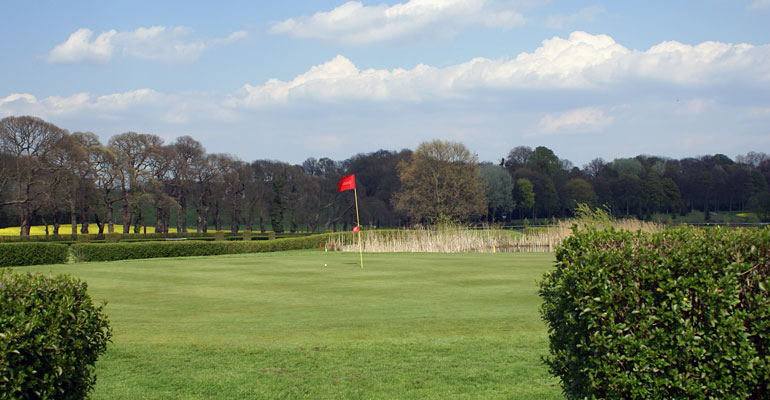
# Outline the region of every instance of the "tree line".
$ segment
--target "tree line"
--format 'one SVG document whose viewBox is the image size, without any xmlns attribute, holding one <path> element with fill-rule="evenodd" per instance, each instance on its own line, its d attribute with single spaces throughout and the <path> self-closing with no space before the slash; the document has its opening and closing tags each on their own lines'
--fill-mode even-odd
<svg viewBox="0 0 770 400">
<path fill-rule="evenodd" d="M 402 226 L 445 218 L 473 223 L 570 216 L 577 203 L 608 206 L 615 215 L 646 217 L 659 213 L 685 213 L 691 210 L 710 211 L 755 210 L 765 218 L 770 217 L 770 156 L 753 151 L 734 160 L 720 154 L 678 160 L 648 156 L 606 161 L 598 158 L 579 169 L 544 147 L 515 147 L 497 163 L 481 162 L 462 144 L 437 140 L 423 143 L 416 150 L 380 151 L 357 154 L 343 161 L 309 158 L 299 166 L 268 158 L 247 162 L 229 154 L 207 153 L 201 143 L 187 135 L 167 144 L 157 135 L 128 132 L 112 136 L 105 145 L 92 132 L 70 132 L 34 116 L 9 116 L 0 121 L 0 225 L 21 227 L 21 235 L 27 235 L 33 223 L 47 226 L 56 235 L 62 225 L 70 225 L 71 233 L 140 232 L 148 221 L 154 221 L 155 232 L 167 232 L 173 226 L 180 232 L 222 230 L 327 231 L 355 223 L 352 197 L 336 191 L 340 177 L 355 173 L 362 225 Z"/>
</svg>

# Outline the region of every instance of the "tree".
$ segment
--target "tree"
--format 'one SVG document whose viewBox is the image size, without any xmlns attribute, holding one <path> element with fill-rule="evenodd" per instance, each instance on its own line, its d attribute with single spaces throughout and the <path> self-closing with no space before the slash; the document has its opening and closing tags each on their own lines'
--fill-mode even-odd
<svg viewBox="0 0 770 400">
<path fill-rule="evenodd" d="M 526 178 L 519 178 L 516 182 L 514 192 L 514 198 L 517 209 L 519 210 L 520 218 L 524 215 L 522 214 L 534 209 L 535 201 L 534 185 Z"/>
<path fill-rule="evenodd" d="M 496 215 L 502 212 L 512 210 L 514 206 L 513 195 L 513 181 L 510 174 L 501 166 L 492 164 L 487 164 L 482 167 L 481 173 L 483 178 L 486 183 L 486 196 L 488 203 L 488 218 L 491 214 L 493 222 Z"/>
<path fill-rule="evenodd" d="M 585 179 L 577 178 L 567 182 L 562 189 L 562 193 L 561 198 L 563 203 L 563 207 L 571 213 L 573 213 L 578 204 L 586 204 L 593 208 L 596 202 L 596 194 L 595 194 L 592 186 Z"/>
<path fill-rule="evenodd" d="M 211 205 L 214 194 L 214 182 L 217 172 L 214 166 L 216 157 L 211 154 L 195 159 L 192 165 L 192 169 L 193 183 L 191 191 L 193 199 L 193 205 L 196 211 L 196 228 L 198 233 L 207 232 L 208 226 L 208 212 Z"/>
<path fill-rule="evenodd" d="M 595 158 L 587 164 L 583 166 L 583 169 L 588 176 L 594 178 L 598 177 L 602 169 L 608 164 L 601 158 Z"/>
<path fill-rule="evenodd" d="M 535 195 L 535 203 L 532 209 L 533 213 L 533 218 L 539 215 L 542 217 L 548 217 L 557 213 L 560 208 L 559 196 L 553 181 L 549 177 L 542 173 L 534 171 L 528 168 L 522 168 L 513 173 L 513 179 L 517 181 L 522 178 L 526 178 L 533 186 L 533 190 Z"/>
<path fill-rule="evenodd" d="M 324 232 L 332 228 L 336 230 L 337 223 L 345 218 L 346 213 L 353 208 L 353 201 L 347 196 L 340 196 L 337 190 L 337 184 L 341 177 L 347 174 L 343 163 L 324 157 L 319 160 L 311 157 L 304 162 L 302 167 L 306 174 L 310 176 L 312 182 L 312 200 L 307 201 L 311 211 L 307 221 L 313 231 L 323 226 Z"/>
<path fill-rule="evenodd" d="M 564 171 L 563 167 L 563 163 L 554 153 L 551 149 L 543 146 L 537 146 L 529 157 L 526 164 L 527 167 L 533 170 L 544 174 L 556 182 L 559 173 Z"/>
<path fill-rule="evenodd" d="M 624 173 L 617 179 L 612 182 L 612 186 L 613 196 L 618 203 L 618 205 L 625 208 L 625 215 L 630 215 L 632 208 L 636 207 L 639 203 L 642 189 L 642 181 L 638 176 L 628 173 Z"/>
<path fill-rule="evenodd" d="M 750 206 L 752 211 L 756 213 L 760 220 L 765 221 L 770 221 L 770 192 L 764 191 L 752 197 L 750 201 Z"/>
<path fill-rule="evenodd" d="M 222 178 L 223 186 L 222 194 L 225 200 L 229 202 L 231 221 L 230 225 L 231 233 L 237 233 L 239 229 L 241 221 L 241 216 L 246 204 L 246 194 L 247 186 L 252 180 L 251 175 L 252 171 L 249 165 L 234 156 L 224 154 L 217 157 L 216 165 Z"/>
<path fill-rule="evenodd" d="M 135 132 L 128 132 L 111 137 L 108 143 L 111 150 L 116 155 L 118 175 L 121 187 L 121 196 L 123 203 L 123 233 L 129 233 L 131 224 L 141 212 L 142 190 L 141 185 L 147 181 L 152 154 L 158 152 L 163 143 L 159 136 L 147 134 L 139 134 Z"/>
<path fill-rule="evenodd" d="M 347 172 L 355 174 L 358 191 L 361 215 L 361 223 L 382 226 L 397 226 L 401 224 L 400 216 L 395 212 L 392 202 L 392 194 L 397 192 L 401 185 L 398 175 L 397 166 L 399 162 L 409 160 L 412 154 L 411 150 L 403 150 L 399 152 L 382 150 L 366 154 L 359 154 L 344 162 L 347 167 Z M 334 184 L 336 190 L 336 182 Z"/>
<path fill-rule="evenodd" d="M 174 146 L 159 146 L 151 155 L 148 165 L 149 174 L 148 183 L 156 216 L 155 229 L 156 233 L 168 233 L 169 229 L 171 213 L 172 209 L 180 207 L 172 195 L 173 190 L 172 179 L 172 175 L 173 163 L 176 157 Z"/>
<path fill-rule="evenodd" d="M 11 198 L 4 201 L 3 205 L 17 205 L 20 219 L 20 235 L 25 237 L 29 235 L 33 215 L 35 211 L 43 205 L 40 200 L 45 198 L 51 181 L 52 166 L 50 162 L 57 145 L 62 138 L 67 135 L 66 131 L 37 117 L 28 116 L 16 117 L 10 116 L 0 120 L 0 151 L 12 157 L 13 161 L 7 178 L 3 178 L 5 182 L 11 181 L 15 183 L 11 189 Z"/>
<path fill-rule="evenodd" d="M 189 136 L 181 136 L 172 144 L 174 157 L 171 161 L 171 170 L 173 177 L 172 183 L 174 196 L 178 205 L 176 223 L 178 232 L 187 232 L 187 212 L 188 200 L 194 188 L 195 174 L 195 165 L 199 165 L 206 154 L 205 148 L 197 141 Z"/>
<path fill-rule="evenodd" d="M 395 209 L 406 214 L 415 221 L 437 222 L 444 218 L 466 220 L 473 216 L 483 215 L 487 205 L 476 155 L 471 153 L 464 145 L 454 142 L 436 140 L 421 143 L 413 154 L 410 160 L 399 164 L 398 169 L 402 187 L 394 196 Z"/>
<path fill-rule="evenodd" d="M 531 148 L 527 146 L 517 146 L 509 151 L 508 155 L 504 163 L 505 167 L 511 172 L 515 171 L 516 169 L 524 167 L 528 162 L 529 159 L 533 152 Z"/>
<path fill-rule="evenodd" d="M 109 233 L 114 233 L 113 210 L 114 212 L 113 204 L 117 201 L 113 195 L 113 191 L 117 190 L 116 184 L 119 174 L 117 163 L 117 159 L 114 153 L 109 147 L 99 146 L 92 149 L 90 156 L 95 169 L 95 182 L 101 197 L 101 201 L 104 207 L 104 219 L 99 228 L 99 232 L 103 233 L 105 224 Z"/>
<path fill-rule="evenodd" d="M 96 167 L 91 156 L 92 150 L 101 146 L 97 136 L 90 132 L 78 132 L 65 136 L 60 140 L 54 153 L 56 156 L 52 163 L 60 167 L 57 180 L 60 187 L 59 192 L 64 195 L 55 202 L 65 198 L 69 206 L 71 230 L 73 236 L 77 235 L 77 228 L 78 214 L 81 225 L 81 233 L 88 233 L 89 228 L 88 216 L 95 206 L 96 189 L 95 185 L 96 173 Z M 58 234 L 58 218 L 54 215 L 54 234 Z"/>
</svg>

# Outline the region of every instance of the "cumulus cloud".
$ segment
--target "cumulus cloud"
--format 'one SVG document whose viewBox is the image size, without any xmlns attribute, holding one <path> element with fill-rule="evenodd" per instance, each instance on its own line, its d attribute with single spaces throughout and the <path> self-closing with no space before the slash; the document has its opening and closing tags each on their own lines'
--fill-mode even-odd
<svg viewBox="0 0 770 400">
<path fill-rule="evenodd" d="M 31 114 L 47 116 L 63 116 L 76 114 L 82 112 L 95 112 L 102 116 L 128 111 L 132 108 L 163 104 L 167 100 L 166 95 L 151 89 L 144 88 L 127 92 L 97 96 L 86 93 L 77 93 L 67 97 L 57 96 L 51 96 L 41 99 L 27 93 L 13 94 L 0 100 L 0 109 L 7 109 L 12 111 L 16 114 Z"/>
<path fill-rule="evenodd" d="M 475 90 L 550 89 L 588 89 L 603 88 L 613 85 L 638 85 L 646 83 L 692 87 L 733 84 L 754 86 L 770 84 L 770 46 L 737 45 L 715 42 L 707 42 L 693 46 L 675 42 L 664 42 L 645 51 L 629 50 L 606 35 L 594 35 L 578 30 L 565 39 L 557 37 L 543 41 L 541 46 L 531 53 L 521 53 L 513 59 L 499 59 L 475 58 L 461 64 L 440 68 L 420 64 L 411 69 L 360 69 L 348 59 L 340 55 L 325 63 L 313 67 L 289 81 L 271 79 L 261 85 L 244 85 L 234 99 L 235 103 L 250 106 L 259 106 L 288 103 L 292 101 L 314 101 L 329 102 L 351 100 L 384 101 L 400 100 L 409 102 L 471 96 Z"/>
<path fill-rule="evenodd" d="M 733 93 L 764 92 L 770 89 L 770 46 L 711 42 L 692 45 L 675 42 L 664 42 L 647 50 L 631 50 L 614 41 L 610 36 L 576 31 L 566 38 L 556 37 L 545 40 L 534 51 L 521 53 L 512 58 L 491 59 L 479 57 L 454 65 L 439 67 L 420 64 L 410 68 L 381 69 L 360 67 L 346 57 L 339 55 L 287 80 L 269 79 L 263 83 L 243 85 L 237 92 L 229 94 L 194 93 L 168 94 L 146 88 L 120 93 L 97 95 L 86 93 L 39 98 L 27 93 L 10 94 L 0 100 L 0 114 L 55 116 L 79 115 L 105 119 L 136 115 L 172 124 L 180 124 L 201 119 L 231 121 L 246 118 L 255 110 L 288 109 L 296 105 L 340 105 L 344 107 L 359 107 L 386 103 L 406 109 L 415 104 L 444 107 L 449 102 L 471 108 L 476 104 L 493 104 L 524 100 L 528 96 L 557 96 L 564 112 L 544 114 L 534 106 L 533 128 L 546 133 L 597 131 L 617 124 L 620 114 L 607 115 L 607 104 L 597 108 L 597 96 L 588 101 L 567 100 L 587 94 L 611 93 L 615 96 L 636 96 L 648 86 L 656 89 L 641 96 L 671 96 L 665 99 L 670 104 L 681 98 L 681 103 L 669 108 L 675 114 L 707 114 Z M 150 29 L 136 34 L 150 38 L 168 31 Z M 144 47 L 147 57 L 160 51 Z M 137 50 L 123 46 L 120 52 Z M 766 102 L 760 102 L 759 107 L 767 107 Z M 238 40 L 234 37 L 220 40 Z"/>
<path fill-rule="evenodd" d="M 133 31 L 119 32 L 112 30 L 99 34 L 96 38 L 92 39 L 94 34 L 90 29 L 82 28 L 71 34 L 68 39 L 51 50 L 47 56 L 48 62 L 59 63 L 88 62 L 88 61 L 105 62 L 111 61 L 116 54 L 149 60 L 169 62 L 186 62 L 198 60 L 205 51 L 214 47 L 228 45 L 247 36 L 246 31 L 237 31 L 224 38 L 217 38 L 204 40 L 196 39 L 189 39 L 193 32 L 190 28 L 182 27 L 169 28 L 162 26 L 154 26 L 149 28 L 141 27 Z"/>
<path fill-rule="evenodd" d="M 593 22 L 599 14 L 604 13 L 604 8 L 598 5 L 594 5 L 582 9 L 576 13 L 568 15 L 553 15 L 547 18 L 544 25 L 548 28 L 557 29 L 563 29 L 576 24 L 584 22 Z"/>
<path fill-rule="evenodd" d="M 292 18 L 273 24 L 268 31 L 273 34 L 286 34 L 301 38 L 316 39 L 355 45 L 397 41 L 401 39 L 431 36 L 451 36 L 468 26 L 481 26 L 493 28 L 510 28 L 522 25 L 524 21 L 522 14 L 512 9 L 504 3 L 492 0 L 410 0 L 405 3 L 399 3 L 394 5 L 364 6 L 360 1 L 349 1 L 327 12 L 319 12 L 311 16 Z"/>
<path fill-rule="evenodd" d="M 86 28 L 81 28 L 70 35 L 68 39 L 51 50 L 47 57 L 48 62 L 62 63 L 88 61 L 106 62 L 112 58 L 114 47 L 112 41 L 117 33 L 114 29 L 102 33 L 92 40 L 93 32 Z"/>
<path fill-rule="evenodd" d="M 604 111 L 595 107 L 589 107 L 570 110 L 557 114 L 547 114 L 540 119 L 539 126 L 540 130 L 545 133 L 578 132 L 592 132 L 601 131 L 610 126 L 613 122 L 613 118 L 609 116 L 605 115 Z"/>
</svg>

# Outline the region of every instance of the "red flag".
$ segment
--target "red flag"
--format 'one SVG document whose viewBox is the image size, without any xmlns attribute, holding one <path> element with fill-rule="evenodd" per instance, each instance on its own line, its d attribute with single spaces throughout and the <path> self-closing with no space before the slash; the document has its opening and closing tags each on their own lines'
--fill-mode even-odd
<svg viewBox="0 0 770 400">
<path fill-rule="evenodd" d="M 350 175 L 346 176 L 341 179 L 338 184 L 338 192 L 355 189 L 355 180 L 354 173 Z"/>
<path fill-rule="evenodd" d="M 360 228 L 359 230 L 359 226 L 355 226 L 352 231 L 353 232 L 359 232 Z"/>
</svg>

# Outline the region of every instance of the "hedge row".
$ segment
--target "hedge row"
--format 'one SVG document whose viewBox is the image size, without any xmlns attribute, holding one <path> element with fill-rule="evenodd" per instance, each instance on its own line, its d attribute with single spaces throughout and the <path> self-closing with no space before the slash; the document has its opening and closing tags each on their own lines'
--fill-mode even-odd
<svg viewBox="0 0 770 400">
<path fill-rule="evenodd" d="M 770 399 L 770 230 L 682 229 L 651 234 L 605 231 L 576 232 L 557 250 L 555 270 L 546 274 L 540 288 L 540 294 L 544 301 L 542 315 L 549 328 L 551 356 L 546 360 L 553 374 L 561 378 L 563 390 L 569 399 L 595 398 L 600 399 Z"/>
<path fill-rule="evenodd" d="M 70 234 L 44 235 L 16 236 L 0 236 L 0 243 L 33 242 L 65 242 L 101 240 L 111 241 L 126 241 L 157 240 L 161 241 L 167 238 L 181 238 L 207 240 L 213 240 L 217 232 L 208 232 L 204 233 L 193 232 L 177 233 L 128 234 L 117 233 L 93 234 L 79 234 L 74 237 Z M 250 236 L 251 240 L 267 240 L 271 233 L 256 232 L 232 234 L 228 232 L 221 232 L 227 240 L 243 240 L 245 234 Z M 305 233 L 283 233 L 281 234 L 275 234 L 275 238 L 283 238 L 309 236 Z"/>
<path fill-rule="evenodd" d="M 128 259 L 197 256 L 267 252 L 318 248 L 319 244 L 324 243 L 330 234 L 319 234 L 309 236 L 263 241 L 181 241 L 159 242 L 113 243 L 94 244 L 90 243 L 76 243 L 71 246 L 72 253 L 76 262 L 93 261 L 108 261 Z"/>
<path fill-rule="evenodd" d="M 65 276 L 49 277 L 39 274 L 16 274 L 1 270 L 0 275 L 0 348 L 0 399 L 85 399 L 95 382 L 94 365 L 99 355 L 104 353 L 112 332 L 103 310 L 104 306 L 95 307 L 86 291 L 87 284 Z"/>
<path fill-rule="evenodd" d="M 21 266 L 43 264 L 55 264 L 66 263 L 68 259 L 68 246 L 63 244 L 38 242 L 29 242 L 25 243 L 0 243 L 0 267 L 15 266 Z"/>
</svg>

